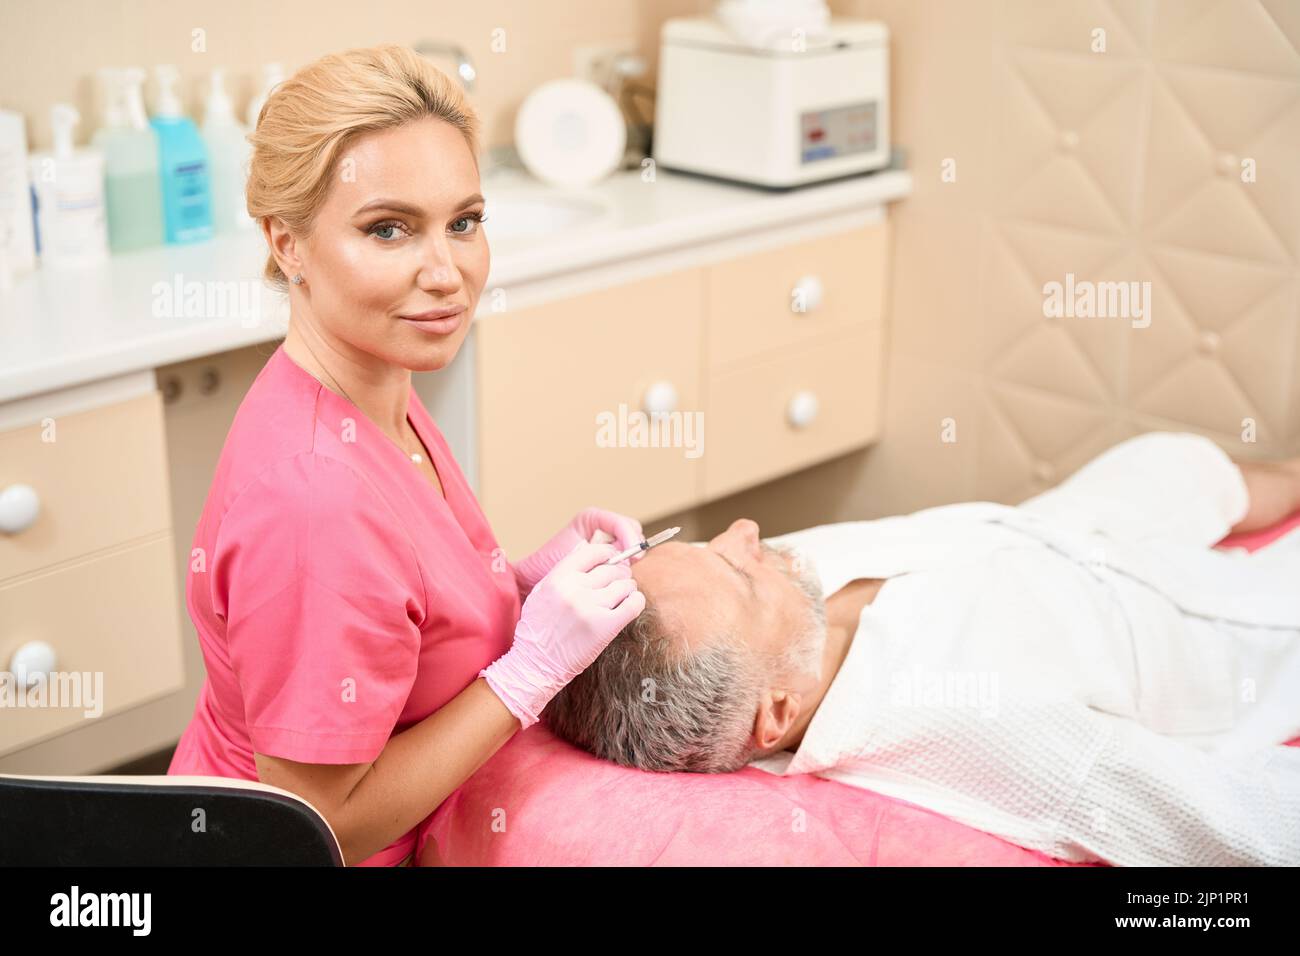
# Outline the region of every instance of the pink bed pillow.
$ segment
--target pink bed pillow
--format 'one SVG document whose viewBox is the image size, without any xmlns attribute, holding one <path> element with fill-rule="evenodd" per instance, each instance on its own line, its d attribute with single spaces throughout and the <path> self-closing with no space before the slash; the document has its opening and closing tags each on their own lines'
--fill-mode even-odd
<svg viewBox="0 0 1300 956">
<path fill-rule="evenodd" d="M 1034 866 L 1073 865 L 1015 845 L 912 804 L 814 776 L 778 777 L 752 767 L 727 775 L 649 773 L 602 761 L 560 740 L 539 724 L 517 735 L 439 807 L 420 836 L 420 849 L 431 836 L 436 841 L 439 861 L 445 865 L 927 865 Z M 1300 524 L 1299 514 L 1268 531 L 1226 538 L 1219 546 L 1254 550 Z"/>
</svg>

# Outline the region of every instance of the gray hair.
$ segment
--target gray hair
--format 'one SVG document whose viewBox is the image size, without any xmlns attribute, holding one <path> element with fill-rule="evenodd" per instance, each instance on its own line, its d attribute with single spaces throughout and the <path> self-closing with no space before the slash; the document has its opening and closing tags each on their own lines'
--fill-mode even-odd
<svg viewBox="0 0 1300 956">
<path fill-rule="evenodd" d="M 653 605 L 648 606 L 619 633 L 595 661 L 549 701 L 542 718 L 557 736 L 602 758 L 627 766 L 653 771 L 732 772 L 745 766 L 758 753 L 752 730 L 766 675 L 763 663 L 732 631 L 724 631 L 691 653 Z"/>
<path fill-rule="evenodd" d="M 819 674 L 826 629 L 825 606 L 816 572 L 799 560 L 787 575 L 808 601 L 806 628 L 775 654 L 749 647 L 733 627 L 714 626 L 715 634 L 700 642 L 695 652 L 655 605 L 650 604 L 612 640 L 595 662 L 559 691 L 543 711 L 543 720 L 557 736 L 602 758 L 627 766 L 654 771 L 735 772 L 763 753 L 752 734 L 760 696 L 770 684 L 800 673 Z M 763 543 L 763 550 L 798 557 L 787 547 Z"/>
</svg>

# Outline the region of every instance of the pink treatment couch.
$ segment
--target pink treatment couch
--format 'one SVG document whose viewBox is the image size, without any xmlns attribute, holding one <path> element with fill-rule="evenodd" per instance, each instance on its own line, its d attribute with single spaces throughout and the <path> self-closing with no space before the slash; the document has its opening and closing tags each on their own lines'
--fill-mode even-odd
<svg viewBox="0 0 1300 956">
<path fill-rule="evenodd" d="M 856 865 L 879 866 L 918 865 L 1039 866 L 1100 865 L 1067 863 L 1016 845 L 903 801 L 810 775 L 779 777 L 751 767 L 729 775 L 649 773 L 602 761 L 562 741 L 540 724 L 516 735 L 438 808 L 420 834 L 420 852 L 431 838 L 439 865 Z M 1266 532 L 1228 537 L 1218 546 L 1254 550 L 1300 524 L 1299 514 Z"/>
</svg>

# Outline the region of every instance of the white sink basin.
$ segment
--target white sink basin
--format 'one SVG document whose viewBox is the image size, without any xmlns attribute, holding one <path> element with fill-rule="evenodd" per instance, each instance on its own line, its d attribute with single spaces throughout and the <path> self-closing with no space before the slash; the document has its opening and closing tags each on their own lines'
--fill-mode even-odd
<svg viewBox="0 0 1300 956">
<path fill-rule="evenodd" d="M 596 223 L 609 214 L 609 208 L 598 199 L 559 195 L 540 189 L 534 192 L 505 191 L 500 193 L 485 191 L 486 198 L 484 230 L 490 242 L 535 239 Z"/>
</svg>

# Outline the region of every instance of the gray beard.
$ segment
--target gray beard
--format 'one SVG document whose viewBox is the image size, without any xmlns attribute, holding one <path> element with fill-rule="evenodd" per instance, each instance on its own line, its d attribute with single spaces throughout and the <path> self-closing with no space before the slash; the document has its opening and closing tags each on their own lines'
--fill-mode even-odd
<svg viewBox="0 0 1300 956">
<path fill-rule="evenodd" d="M 790 557 L 791 567 L 782 571 L 806 599 L 807 606 L 804 624 L 772 662 L 775 676 L 784 678 L 807 675 L 820 681 L 827 636 L 825 603 L 820 580 L 812 564 L 803 560 L 798 551 L 790 545 L 775 545 L 759 542 L 764 553 Z"/>
</svg>

